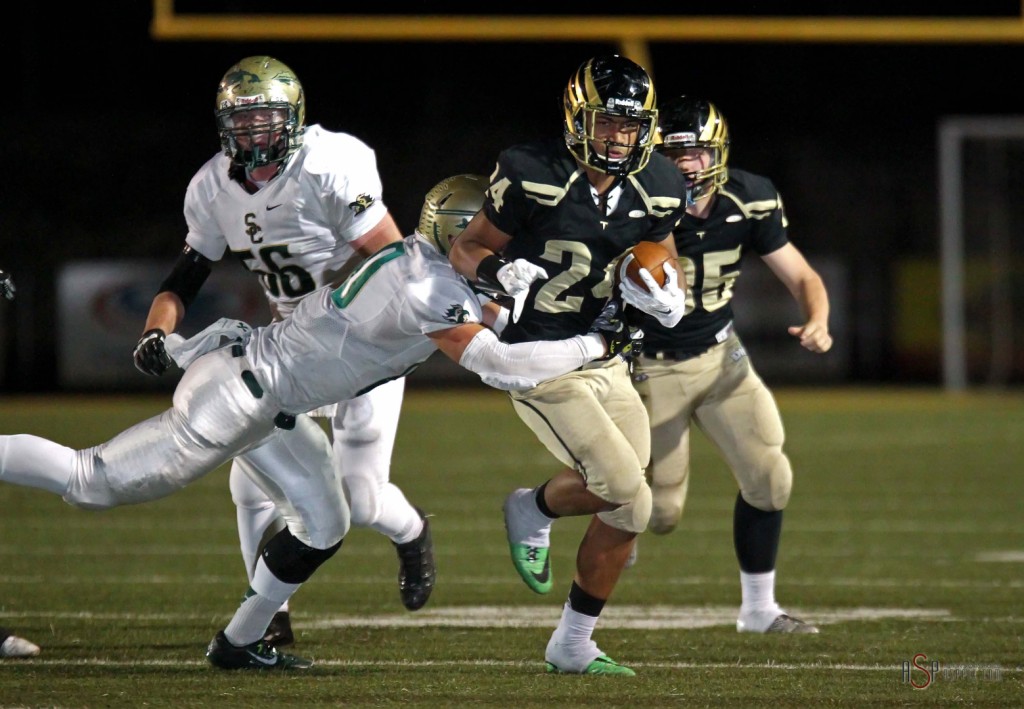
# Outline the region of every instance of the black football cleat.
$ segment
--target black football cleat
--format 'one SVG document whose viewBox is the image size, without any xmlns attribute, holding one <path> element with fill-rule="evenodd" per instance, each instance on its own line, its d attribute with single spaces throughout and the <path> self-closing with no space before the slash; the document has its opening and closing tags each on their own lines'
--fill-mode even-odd
<svg viewBox="0 0 1024 709">
<path fill-rule="evenodd" d="M 399 560 L 399 574 L 398 578 L 400 595 L 403 605 L 410 611 L 418 610 L 426 604 L 434 587 L 436 575 L 432 539 L 429 523 L 423 511 L 417 507 L 416 510 L 423 521 L 422 533 L 415 539 L 402 545 L 394 543 Z"/>
<path fill-rule="evenodd" d="M 312 666 L 312 661 L 299 657 L 282 653 L 262 640 L 240 647 L 231 644 L 226 638 L 223 631 L 219 631 L 211 642 L 205 655 L 213 666 L 228 670 L 250 669 L 255 670 L 279 670 L 306 669 Z"/>
<path fill-rule="evenodd" d="M 282 647 L 293 644 L 295 640 L 290 621 L 290 614 L 286 611 L 278 611 L 273 617 L 263 638 L 265 643 L 274 647 Z"/>
</svg>

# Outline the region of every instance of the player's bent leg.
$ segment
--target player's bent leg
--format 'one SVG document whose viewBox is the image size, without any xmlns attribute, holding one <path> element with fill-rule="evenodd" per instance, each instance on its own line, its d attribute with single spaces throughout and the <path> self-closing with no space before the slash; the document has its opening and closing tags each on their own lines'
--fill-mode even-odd
<svg viewBox="0 0 1024 709">
<path fill-rule="evenodd" d="M 339 403 L 337 414 L 332 421 L 333 447 L 337 466 L 348 496 L 354 526 L 369 527 L 387 536 L 396 543 L 404 543 L 416 538 L 421 533 L 422 525 L 420 516 L 398 488 L 389 482 L 390 464 L 404 392 L 404 378 L 384 383 L 364 395 Z"/>
<path fill-rule="evenodd" d="M 410 610 L 418 610 L 426 604 L 432 592 L 436 578 L 432 536 L 426 516 L 421 509 L 413 506 L 398 487 L 390 482 L 390 464 L 404 392 L 404 379 L 398 379 L 381 385 L 364 395 L 339 404 L 338 413 L 332 422 L 335 460 L 351 510 L 353 526 L 370 528 L 388 537 L 395 547 L 399 565 L 398 576 L 399 595 L 404 607 Z"/>
<path fill-rule="evenodd" d="M 271 499 L 254 481 L 252 476 L 258 474 L 252 471 L 247 472 L 248 465 L 244 458 L 235 458 L 232 462 L 229 478 L 229 486 L 236 509 L 236 518 L 241 552 L 248 579 L 252 581 L 257 558 L 266 542 L 286 525 L 284 520 Z M 285 602 L 274 615 L 263 639 L 266 643 L 275 647 L 282 647 L 293 644 L 295 637 L 291 626 L 289 602 Z"/>
<path fill-rule="evenodd" d="M 246 451 L 243 457 L 246 464 L 245 470 L 274 503 L 294 536 L 307 545 L 317 548 L 325 548 L 335 543 L 347 534 L 350 526 L 350 514 L 348 505 L 333 467 L 329 441 L 319 425 L 306 415 L 296 416 L 294 429 L 289 430 L 275 429 L 259 446 Z"/>
<path fill-rule="evenodd" d="M 591 638 L 599 616 L 617 581 L 637 534 L 612 527 L 595 515 L 579 548 L 577 559 L 577 573 L 558 626 L 553 633 L 545 650 L 545 658 L 548 672 L 563 674 L 610 674 L 632 676 L 635 672 L 608 657 Z"/>
<path fill-rule="evenodd" d="M 325 562 L 341 547 L 341 540 L 326 548 L 311 547 L 296 538 L 288 529 L 284 529 L 269 541 L 258 561 L 252 583 L 241 605 L 226 628 L 217 634 L 209 646 L 206 655 L 211 664 L 222 669 L 305 669 L 313 664 L 308 660 L 282 653 L 264 641 L 263 637 L 275 611 Z"/>
<path fill-rule="evenodd" d="M 678 524 L 683 512 L 688 491 L 689 473 L 688 455 L 673 462 L 663 462 L 653 461 L 647 470 L 652 496 L 652 510 L 648 530 L 656 534 L 663 535 L 672 532 Z"/>
<path fill-rule="evenodd" d="M 774 398 L 745 358 L 731 374 L 737 381 L 731 383 L 732 395 L 701 408 L 698 417 L 705 431 L 722 451 L 734 474 L 740 489 L 735 503 L 733 524 L 735 549 L 740 569 L 742 601 L 736 625 L 739 632 L 768 633 L 818 633 L 818 628 L 784 612 L 775 599 L 775 570 L 783 520 L 783 511 L 790 498 L 793 477 L 790 462 L 782 449 L 785 438 L 783 424 Z"/>
<path fill-rule="evenodd" d="M 598 517 L 607 525 L 616 529 L 633 534 L 640 534 L 647 528 L 651 516 L 652 504 L 651 490 L 644 479 L 640 478 L 633 500 L 614 509 L 597 513 Z"/>
<path fill-rule="evenodd" d="M 694 360 L 678 363 L 658 361 L 641 357 L 636 363 L 634 374 L 634 386 L 648 412 L 650 421 L 651 459 L 646 471 L 653 498 L 652 514 L 648 530 L 656 534 L 668 534 L 676 528 L 683 513 L 687 494 L 690 469 L 690 434 L 693 411 L 701 397 L 707 390 L 713 378 L 706 365 Z"/>
</svg>

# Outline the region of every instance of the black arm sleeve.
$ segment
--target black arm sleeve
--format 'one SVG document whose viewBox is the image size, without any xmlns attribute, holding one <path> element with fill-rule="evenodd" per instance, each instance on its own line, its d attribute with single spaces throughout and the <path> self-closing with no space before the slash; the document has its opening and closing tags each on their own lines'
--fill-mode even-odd
<svg viewBox="0 0 1024 709">
<path fill-rule="evenodd" d="M 186 309 L 191 305 L 203 284 L 211 272 L 211 266 L 212 262 L 191 247 L 186 244 L 170 274 L 161 284 L 158 292 L 172 292 L 180 298 Z"/>
</svg>

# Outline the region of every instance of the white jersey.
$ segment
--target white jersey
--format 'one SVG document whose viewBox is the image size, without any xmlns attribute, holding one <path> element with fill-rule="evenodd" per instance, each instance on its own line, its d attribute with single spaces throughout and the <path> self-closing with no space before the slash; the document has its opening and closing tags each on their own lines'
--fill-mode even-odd
<svg viewBox="0 0 1024 709">
<path fill-rule="evenodd" d="M 333 402 L 350 399 L 380 383 L 409 373 L 437 349 L 427 334 L 465 323 L 482 321 L 478 297 L 441 254 L 414 235 L 387 246 L 366 260 L 339 289 L 325 288 L 302 301 L 289 318 L 255 330 L 245 353 L 259 382 L 279 403 L 283 412 L 294 414 L 302 413 Z"/>
<path fill-rule="evenodd" d="M 184 213 L 188 228 L 186 243 L 211 261 L 220 260 L 228 250 L 241 259 L 247 268 L 258 276 L 276 319 L 288 316 L 304 296 L 326 285 L 338 286 L 359 259 L 350 244 L 380 223 L 387 213 L 373 149 L 351 135 L 328 131 L 316 124 L 306 128 L 302 147 L 289 159 L 281 172 L 253 195 L 229 177 L 230 159 L 222 153 L 213 157 L 193 176 L 186 193 Z"/>
</svg>

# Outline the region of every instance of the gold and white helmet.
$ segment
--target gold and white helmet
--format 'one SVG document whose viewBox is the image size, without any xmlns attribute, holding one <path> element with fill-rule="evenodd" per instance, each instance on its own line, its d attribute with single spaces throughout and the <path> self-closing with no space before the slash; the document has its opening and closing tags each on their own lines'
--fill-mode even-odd
<svg viewBox="0 0 1024 709">
<path fill-rule="evenodd" d="M 305 100 L 302 85 L 292 70 L 277 59 L 267 56 L 251 56 L 243 59 L 228 69 L 219 84 L 216 97 L 216 121 L 224 153 L 238 166 L 253 169 L 284 161 L 302 145 L 302 138 L 305 128 Z"/>
<path fill-rule="evenodd" d="M 441 254 L 446 255 L 450 249 L 452 241 L 461 234 L 475 214 L 483 207 L 489 183 L 485 176 L 474 174 L 460 174 L 446 178 L 433 187 L 426 195 L 420 217 L 417 232 L 431 243 Z"/>
</svg>

